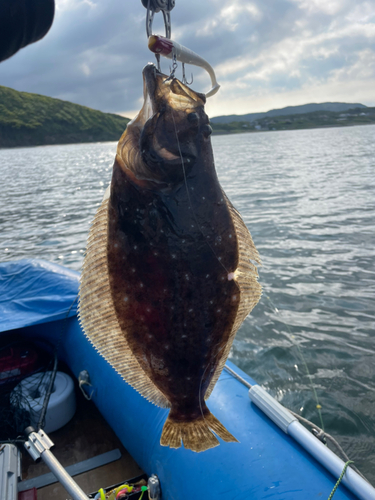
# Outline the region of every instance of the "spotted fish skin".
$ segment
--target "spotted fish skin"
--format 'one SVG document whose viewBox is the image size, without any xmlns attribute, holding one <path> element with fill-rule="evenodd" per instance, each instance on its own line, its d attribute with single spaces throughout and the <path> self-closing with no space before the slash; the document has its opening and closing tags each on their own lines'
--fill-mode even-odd
<svg viewBox="0 0 375 500">
<path fill-rule="evenodd" d="M 166 194 L 138 187 L 131 183 L 119 166 L 115 165 L 109 206 L 108 261 L 115 308 L 120 324 L 135 355 L 146 373 L 171 402 L 174 419 L 195 419 L 200 413 L 199 397 L 203 399 L 218 360 L 218 355 L 227 343 L 237 311 L 239 299 L 238 288 L 234 280 L 228 280 L 228 273 L 236 270 L 238 258 L 235 231 L 216 177 L 202 161 L 198 160 L 188 175 L 187 181 L 190 191 L 190 200 L 184 185 Z M 208 194 L 206 186 L 210 186 Z"/>
<path fill-rule="evenodd" d="M 224 365 L 229 349 L 240 323 L 259 299 L 260 288 L 256 280 L 256 270 L 244 248 L 248 244 L 252 249 L 253 260 L 258 260 L 257 253 L 245 225 L 224 194 L 217 178 L 211 145 L 209 120 L 204 111 L 205 96 L 192 91 L 176 79 L 169 81 L 151 64 L 144 69 L 145 103 L 138 117 L 129 124 L 118 145 L 109 196 L 102 204 L 98 225 L 92 232 L 85 271 L 82 278 L 81 295 L 98 299 L 103 292 L 107 305 L 103 315 L 113 318 L 116 327 L 107 333 L 107 338 L 93 330 L 89 306 L 81 305 L 82 324 L 87 335 L 107 359 L 132 386 L 150 400 L 171 409 L 162 433 L 161 444 L 175 447 L 184 446 L 195 451 L 202 451 L 219 444 L 212 431 L 226 441 L 237 441 L 209 411 L 205 402 Z M 95 233 L 102 235 L 101 250 L 103 257 L 95 257 Z M 95 258 L 101 262 L 100 279 L 89 278 L 92 269 L 98 269 L 98 264 L 89 264 Z M 121 349 L 127 362 L 121 363 Z"/>
</svg>

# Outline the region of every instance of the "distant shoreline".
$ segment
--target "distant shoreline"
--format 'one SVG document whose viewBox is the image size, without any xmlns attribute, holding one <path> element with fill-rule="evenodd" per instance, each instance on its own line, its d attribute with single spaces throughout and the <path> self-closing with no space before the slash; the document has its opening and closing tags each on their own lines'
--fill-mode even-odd
<svg viewBox="0 0 375 500">
<path fill-rule="evenodd" d="M 375 121 L 374 123 L 350 124 L 340 125 L 334 124 L 336 125 L 327 125 L 299 128 L 295 128 L 268 130 L 243 130 L 227 131 L 229 132 L 223 131 L 217 131 L 213 130 L 213 136 L 224 135 L 233 135 L 237 134 L 239 135 L 253 133 L 277 132 L 284 132 L 300 130 L 311 130 L 329 128 L 340 128 L 338 129 L 353 127 L 368 126 L 375 125 Z"/>
<path fill-rule="evenodd" d="M 321 110 L 312 112 L 287 115 L 267 116 L 251 120 L 240 119 L 236 121 L 226 122 L 211 121 L 212 130 L 215 135 L 219 135 L 235 133 L 245 133 L 263 131 L 296 130 L 301 130 L 321 128 L 343 127 L 361 125 L 375 124 L 375 107 L 371 108 L 368 107 L 364 108 L 350 108 L 344 112 L 338 111 L 325 111 Z"/>
<path fill-rule="evenodd" d="M 130 119 L 111 113 L 105 113 L 83 106 L 45 96 L 23 92 L 0 86 L 0 149 L 6 149 L 71 144 L 85 144 L 118 141 L 126 128 Z M 252 113 L 245 115 L 235 115 L 212 117 L 210 123 L 214 135 L 227 135 L 243 133 L 288 130 L 301 130 L 375 124 L 375 107 L 368 107 L 358 103 L 312 103 L 299 106 L 292 106 L 263 113 Z"/>
<path fill-rule="evenodd" d="M 57 143 L 50 143 L 34 145 L 9 146 L 1 146 L 0 144 L 0 150 L 20 149 L 31 148 L 47 147 L 56 146 L 62 146 L 77 145 L 90 144 L 111 143 L 111 142 L 117 144 L 120 137 L 118 139 L 105 141 L 101 140 L 97 141 L 86 141 Z"/>
<path fill-rule="evenodd" d="M 362 124 L 357 124 L 335 125 L 318 126 L 314 127 L 281 129 L 275 130 L 241 130 L 229 132 L 213 132 L 212 136 L 231 135 L 239 135 L 253 133 L 276 132 L 284 132 L 300 130 L 311 130 L 327 128 L 344 128 L 366 126 L 371 125 L 375 125 L 375 123 L 366 123 Z M 120 138 L 115 140 L 103 141 L 91 141 L 63 143 L 56 143 L 33 145 L 14 146 L 6 147 L 0 146 L 0 150 L 18 149 L 57 146 L 61 146 L 89 144 L 93 144 L 108 143 L 112 142 L 116 144 Z"/>
</svg>

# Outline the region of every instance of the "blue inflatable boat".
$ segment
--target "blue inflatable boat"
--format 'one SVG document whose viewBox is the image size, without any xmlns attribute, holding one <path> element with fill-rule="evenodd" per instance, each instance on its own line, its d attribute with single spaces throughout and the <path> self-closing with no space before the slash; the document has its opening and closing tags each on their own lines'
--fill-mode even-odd
<svg viewBox="0 0 375 500">
<path fill-rule="evenodd" d="M 176 450 L 160 446 L 159 441 L 167 411 L 150 404 L 128 385 L 94 349 L 84 336 L 77 319 L 77 296 L 79 284 L 79 273 L 48 262 L 33 259 L 0 264 L 0 334 L 19 333 L 32 339 L 44 339 L 55 345 L 61 336 L 59 358 L 67 364 L 76 378 L 84 369 L 89 373 L 93 391 L 93 402 L 138 464 L 148 475 L 156 474 L 160 482 L 163 500 L 189 500 L 193 499 L 218 500 L 260 499 L 297 500 L 328 499 L 345 464 L 298 422 L 296 418 L 270 397 L 249 377 L 228 361 L 228 370 L 224 370 L 208 402 L 209 407 L 217 418 L 229 429 L 233 430 L 240 443 L 227 443 L 221 442 L 220 446 L 198 454 L 182 448 Z M 349 467 L 334 495 L 334 500 L 375 500 L 375 490 Z"/>
</svg>

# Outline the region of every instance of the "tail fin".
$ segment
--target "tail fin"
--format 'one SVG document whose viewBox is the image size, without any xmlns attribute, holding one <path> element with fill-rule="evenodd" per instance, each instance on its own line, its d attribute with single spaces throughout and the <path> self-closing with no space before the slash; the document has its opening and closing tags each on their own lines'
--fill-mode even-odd
<svg viewBox="0 0 375 500">
<path fill-rule="evenodd" d="M 168 446 L 172 448 L 179 448 L 182 441 L 185 448 L 196 452 L 200 452 L 217 446 L 220 444 L 213 432 L 222 439 L 227 442 L 238 442 L 236 438 L 223 426 L 215 416 L 209 413 L 190 422 L 176 422 L 168 416 L 163 428 L 160 443 L 163 446 Z"/>
</svg>

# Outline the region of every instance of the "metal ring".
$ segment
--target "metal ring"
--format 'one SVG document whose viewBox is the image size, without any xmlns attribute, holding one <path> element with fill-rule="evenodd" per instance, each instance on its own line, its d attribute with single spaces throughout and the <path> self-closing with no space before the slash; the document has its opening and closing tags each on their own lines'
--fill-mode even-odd
<svg viewBox="0 0 375 500">
<path fill-rule="evenodd" d="M 147 10 L 146 23 L 146 29 L 147 37 L 150 37 L 152 34 L 152 26 L 155 13 L 162 11 L 163 15 L 165 28 L 166 38 L 170 39 L 171 35 L 171 22 L 170 11 L 174 8 L 175 4 L 175 0 L 142 0 L 142 3 Z"/>
</svg>

